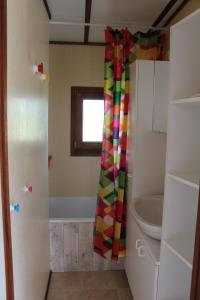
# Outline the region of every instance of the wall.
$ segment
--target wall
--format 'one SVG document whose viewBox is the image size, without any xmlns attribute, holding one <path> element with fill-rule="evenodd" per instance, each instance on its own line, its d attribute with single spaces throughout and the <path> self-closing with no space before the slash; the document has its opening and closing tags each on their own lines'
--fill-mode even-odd
<svg viewBox="0 0 200 300">
<path fill-rule="evenodd" d="M 49 173 L 49 192 L 50 196 L 93 196 L 97 194 L 100 166 L 100 157 L 70 157 L 70 118 L 71 86 L 103 86 L 104 66 L 104 47 L 88 46 L 50 45 L 50 84 L 49 115 L 49 154 L 53 156 L 53 166 Z"/>
<path fill-rule="evenodd" d="M 170 24 L 170 26 L 176 23 L 185 17 L 193 12 L 199 8 L 200 8 L 200 1 L 198 0 L 190 0 L 185 6 L 179 13 L 172 21 Z"/>
<path fill-rule="evenodd" d="M 187 16 L 196 10 L 200 8 L 200 1 L 198 0 L 190 0 L 184 7 L 170 23 L 168 26 L 169 28 L 173 25 Z M 167 50 L 166 59 L 169 59 L 170 55 L 170 29 L 167 33 Z"/>
<path fill-rule="evenodd" d="M 14 269 L 14 278 L 15 300 L 43 300 L 45 293 L 48 278 L 49 268 L 49 247 L 48 224 L 48 169 L 47 165 L 48 151 L 47 139 L 48 135 L 47 129 L 48 121 L 48 82 L 42 82 L 32 71 L 32 64 L 37 63 L 44 62 L 45 67 L 48 71 L 48 21 L 42 0 L 22 0 L 18 1 L 12 0 L 8 0 L 8 135 L 9 157 L 10 191 L 10 201 L 15 202 L 20 204 L 21 210 L 19 214 L 11 213 L 11 220 Z M 33 185 L 33 194 L 24 193 L 23 187 L 29 183 Z"/>
</svg>

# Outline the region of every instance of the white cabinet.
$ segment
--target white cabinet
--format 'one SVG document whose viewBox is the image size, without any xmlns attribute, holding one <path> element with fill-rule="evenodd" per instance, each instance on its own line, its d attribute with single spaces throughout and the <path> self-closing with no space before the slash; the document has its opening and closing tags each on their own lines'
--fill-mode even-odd
<svg viewBox="0 0 200 300">
<path fill-rule="evenodd" d="M 153 116 L 153 131 L 167 133 L 167 120 L 168 114 L 169 92 L 169 62 L 165 61 L 155 61 L 154 64 L 154 95 Z"/>
<path fill-rule="evenodd" d="M 140 60 L 131 66 L 130 75 L 130 127 L 128 139 L 128 191 L 127 196 L 128 204 L 127 227 L 127 251 L 125 267 L 131 290 L 133 294 L 134 300 L 157 300 L 157 288 L 158 274 L 160 255 L 160 242 L 152 239 L 143 234 L 137 225 L 131 212 L 131 208 L 136 198 L 149 194 L 162 194 L 164 190 L 165 160 L 166 150 L 166 134 L 155 132 L 152 129 L 154 107 L 155 89 L 155 79 L 160 89 L 156 95 L 158 103 L 163 91 L 160 81 L 163 81 L 168 71 L 168 62 L 157 62 L 144 60 Z M 141 240 L 139 243 L 140 248 L 136 249 L 136 240 Z M 167 98 L 164 100 L 168 102 Z"/>
<path fill-rule="evenodd" d="M 200 48 L 200 42 L 199 38 L 200 30 L 200 9 L 175 25 L 171 29 L 171 44 L 170 56 L 171 60 L 170 71 L 170 97 L 168 126 L 167 149 L 167 157 L 165 187 L 162 239 L 158 291 L 158 300 L 168 299 L 185 300 L 190 300 L 191 278 L 192 274 L 195 236 L 197 215 L 200 173 L 200 137 L 199 133 L 200 123 L 200 97 L 195 94 L 200 94 L 200 82 L 199 78 L 200 70 L 200 62 L 199 58 Z"/>
<path fill-rule="evenodd" d="M 165 161 L 166 151 L 166 134 L 155 132 L 152 131 L 152 125 L 154 105 L 154 98 L 155 88 L 154 90 L 155 65 L 154 61 L 141 60 L 131 65 L 130 70 L 130 127 L 128 139 L 128 169 L 129 175 L 132 175 L 133 179 L 132 188 L 134 192 L 133 195 L 133 199 L 147 194 L 162 194 L 164 190 Z M 163 69 L 168 68 L 168 62 L 158 62 L 157 74 L 158 72 L 164 73 Z"/>
<path fill-rule="evenodd" d="M 156 300 L 157 294 L 157 290 L 158 272 L 159 266 L 155 262 L 152 257 L 148 248 L 145 241 L 144 236 L 139 228 L 130 212 L 128 214 L 128 225 L 127 229 L 128 231 L 127 248 L 126 267 L 126 271 L 129 283 L 133 296 L 134 300 Z"/>
</svg>

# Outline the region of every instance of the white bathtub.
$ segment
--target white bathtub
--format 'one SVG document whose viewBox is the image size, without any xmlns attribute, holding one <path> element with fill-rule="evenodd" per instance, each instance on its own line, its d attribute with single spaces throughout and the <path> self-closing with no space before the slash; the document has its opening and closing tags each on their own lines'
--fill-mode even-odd
<svg viewBox="0 0 200 300">
<path fill-rule="evenodd" d="M 93 251 L 93 234 L 97 197 L 51 197 L 49 200 L 49 208 L 50 218 L 49 222 L 50 238 L 50 265 L 53 272 L 82 271 L 115 270 L 124 268 L 124 262 L 122 258 L 117 262 L 104 259 L 95 253 Z"/>
<path fill-rule="evenodd" d="M 94 196 L 90 197 L 50 197 L 49 200 L 49 212 L 50 220 L 52 221 L 56 220 L 57 221 L 61 221 L 64 219 L 68 222 L 90 222 L 94 221 L 96 208 L 97 198 L 97 196 Z"/>
</svg>

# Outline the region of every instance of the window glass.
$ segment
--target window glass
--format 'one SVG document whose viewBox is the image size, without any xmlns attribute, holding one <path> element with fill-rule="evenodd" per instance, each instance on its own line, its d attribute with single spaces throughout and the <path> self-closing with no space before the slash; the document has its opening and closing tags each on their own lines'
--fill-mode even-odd
<svg viewBox="0 0 200 300">
<path fill-rule="evenodd" d="M 83 116 L 82 137 L 82 141 L 85 142 L 102 142 L 103 130 L 104 110 L 104 102 L 103 100 L 89 99 L 83 99 Z"/>
</svg>

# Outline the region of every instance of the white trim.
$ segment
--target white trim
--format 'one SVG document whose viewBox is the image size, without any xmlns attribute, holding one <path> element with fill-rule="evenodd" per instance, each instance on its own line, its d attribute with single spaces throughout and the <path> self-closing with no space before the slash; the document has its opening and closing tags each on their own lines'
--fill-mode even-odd
<svg viewBox="0 0 200 300">
<path fill-rule="evenodd" d="M 95 218 L 51 218 L 50 220 L 49 218 L 49 223 L 91 223 L 95 221 Z"/>
</svg>

